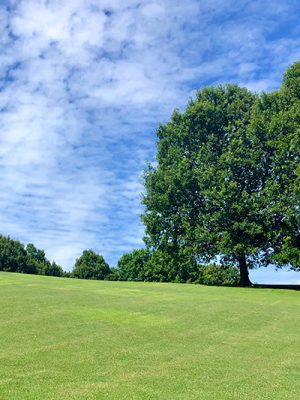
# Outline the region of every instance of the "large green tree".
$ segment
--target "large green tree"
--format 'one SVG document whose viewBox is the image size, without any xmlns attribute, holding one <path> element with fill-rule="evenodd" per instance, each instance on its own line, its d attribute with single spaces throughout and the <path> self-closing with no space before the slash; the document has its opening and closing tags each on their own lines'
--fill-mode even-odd
<svg viewBox="0 0 300 400">
<path fill-rule="evenodd" d="M 264 140 L 259 143 L 267 168 L 265 168 L 267 176 L 266 183 L 263 193 L 266 214 L 268 218 L 268 224 L 270 228 L 270 240 L 272 244 L 272 252 L 269 260 L 280 266 L 288 265 L 297 270 L 300 270 L 300 62 L 296 62 L 288 69 L 284 76 L 282 88 L 278 91 L 268 94 L 263 94 L 255 111 L 253 127 L 257 137 L 263 136 Z"/>
<path fill-rule="evenodd" d="M 157 166 L 148 168 L 145 174 L 146 193 L 143 199 L 145 212 L 142 218 L 146 227 L 146 243 L 155 249 L 160 249 L 176 256 L 184 251 L 198 261 L 209 261 L 217 256 L 240 267 L 240 285 L 247 286 L 251 284 L 248 269 L 257 266 L 266 265 L 271 261 L 280 265 L 290 260 L 292 254 L 296 265 L 299 247 L 297 232 L 299 237 L 299 187 L 295 183 L 295 176 L 299 180 L 299 106 L 298 63 L 286 73 L 282 89 L 277 92 L 258 96 L 243 88 L 233 85 L 205 88 L 197 93 L 196 99 L 191 101 L 183 113 L 174 112 L 170 121 L 158 128 Z M 286 203 L 283 209 L 277 200 L 281 196 Z"/>
</svg>

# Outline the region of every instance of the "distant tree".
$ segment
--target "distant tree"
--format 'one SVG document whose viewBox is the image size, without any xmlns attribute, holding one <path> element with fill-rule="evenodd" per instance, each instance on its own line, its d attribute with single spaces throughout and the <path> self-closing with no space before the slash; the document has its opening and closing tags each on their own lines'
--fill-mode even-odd
<svg viewBox="0 0 300 400">
<path fill-rule="evenodd" d="M 63 273 L 62 277 L 68 278 L 72 278 L 73 277 L 72 272 L 68 271 L 64 271 L 63 269 Z"/>
<path fill-rule="evenodd" d="M 36 271 L 36 273 L 40 275 L 44 275 L 45 274 L 45 270 L 50 263 L 46 258 L 44 250 L 39 249 L 34 246 L 34 244 L 30 243 L 26 246 L 27 259 L 27 263 L 33 267 Z"/>
<path fill-rule="evenodd" d="M 90 279 L 101 280 L 105 279 L 110 272 L 109 266 L 101 255 L 97 254 L 92 250 L 84 250 L 82 254 L 76 261 L 72 274 L 73 277 L 83 279 Z"/>
<path fill-rule="evenodd" d="M 26 250 L 27 254 L 33 259 L 39 263 L 44 263 L 46 260 L 46 258 L 44 250 L 39 249 L 34 246 L 34 244 L 30 243 L 28 245 L 27 243 Z"/>
<path fill-rule="evenodd" d="M 18 241 L 2 235 L 0 235 L 0 270 L 4 271 L 13 272 L 36 274 L 38 272 L 36 263 L 31 263 L 29 259 L 26 251 L 23 244 Z"/>
<path fill-rule="evenodd" d="M 41 249 L 36 248 L 31 242 L 26 246 L 26 250 L 28 258 L 27 264 L 35 266 L 36 271 L 39 275 L 56 276 L 60 277 L 64 275 L 64 272 L 61 266 L 57 265 L 54 261 L 52 263 L 46 258 L 45 251 Z"/>
<path fill-rule="evenodd" d="M 65 276 L 64 272 L 61 266 L 60 266 L 53 261 L 52 263 L 48 262 L 49 263 L 46 263 L 44 270 L 44 275 L 48 276 L 52 276 L 61 277 Z"/>
<path fill-rule="evenodd" d="M 21 242 L 2 235 L 0 235 L 0 270 L 12 272 L 16 272 L 33 274 L 63 276 L 64 273 L 61 267 L 54 262 L 51 263 L 46 257 L 44 250 L 38 249 L 31 242 L 25 247 Z"/>
<path fill-rule="evenodd" d="M 208 263 L 219 255 L 224 265 L 238 265 L 240 273 L 240 286 L 251 286 L 248 269 L 274 262 L 278 266 L 289 264 L 296 268 L 300 266 L 299 193 L 299 112 L 299 62 L 287 71 L 282 88 L 277 92 L 258 96 L 243 88 L 233 85 L 204 88 L 198 92 L 195 100 L 191 100 L 184 113 L 174 112 L 170 121 L 158 128 L 157 166 L 148 168 L 145 174 L 145 194 L 143 201 L 145 212 L 142 218 L 146 228 L 146 244 L 152 248 L 175 256 L 174 265 L 177 269 L 177 255 L 186 251 L 195 261 Z"/>
</svg>

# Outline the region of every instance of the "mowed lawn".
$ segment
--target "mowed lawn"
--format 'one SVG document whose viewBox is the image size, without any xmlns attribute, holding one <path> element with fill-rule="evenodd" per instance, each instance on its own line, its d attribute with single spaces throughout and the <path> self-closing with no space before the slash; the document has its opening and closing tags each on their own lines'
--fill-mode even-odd
<svg viewBox="0 0 300 400">
<path fill-rule="evenodd" d="M 296 400 L 300 398 L 300 292 L 284 290 L 224 288 L 193 285 L 144 283 L 88 281 L 25 275 L 0 272 L 0 400 L 91 399 L 205 399 L 209 400 L 244 399 Z"/>
</svg>

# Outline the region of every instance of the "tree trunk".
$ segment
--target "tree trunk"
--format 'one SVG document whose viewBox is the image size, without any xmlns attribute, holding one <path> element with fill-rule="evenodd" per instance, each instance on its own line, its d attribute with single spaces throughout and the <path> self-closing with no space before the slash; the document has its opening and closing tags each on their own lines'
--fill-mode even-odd
<svg viewBox="0 0 300 400">
<path fill-rule="evenodd" d="M 249 278 L 249 273 L 245 254 L 242 254 L 242 255 L 238 257 L 238 260 L 240 272 L 240 279 L 239 286 L 244 287 L 248 287 L 252 286 L 252 283 Z"/>
</svg>

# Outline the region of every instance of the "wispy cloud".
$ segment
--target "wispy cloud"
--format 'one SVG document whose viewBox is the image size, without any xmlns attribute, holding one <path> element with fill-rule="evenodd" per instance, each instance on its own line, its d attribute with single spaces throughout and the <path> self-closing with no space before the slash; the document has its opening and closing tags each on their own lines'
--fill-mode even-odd
<svg viewBox="0 0 300 400">
<path fill-rule="evenodd" d="M 0 4 L 0 127 L 0 220 L 1 232 L 45 248 L 49 257 L 54 258 L 68 269 L 84 248 L 93 248 L 100 252 L 113 264 L 123 252 L 142 245 L 143 229 L 139 221 L 140 207 L 141 175 L 146 159 L 152 159 L 155 151 L 155 129 L 159 122 L 166 120 L 174 107 L 182 108 L 197 89 L 204 85 L 231 81 L 246 85 L 256 91 L 273 89 L 279 86 L 282 73 L 288 64 L 300 57 L 299 32 L 299 15 L 297 1 L 272 0 L 267 7 L 260 1 L 247 1 L 201 0 L 175 1 L 95 0 L 10 0 Z"/>
</svg>

